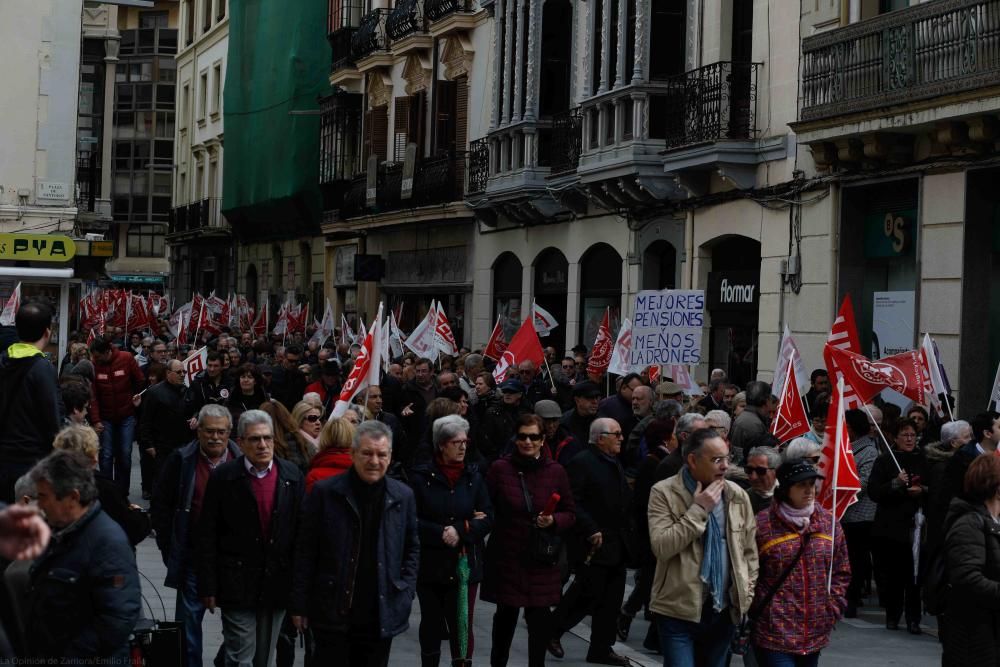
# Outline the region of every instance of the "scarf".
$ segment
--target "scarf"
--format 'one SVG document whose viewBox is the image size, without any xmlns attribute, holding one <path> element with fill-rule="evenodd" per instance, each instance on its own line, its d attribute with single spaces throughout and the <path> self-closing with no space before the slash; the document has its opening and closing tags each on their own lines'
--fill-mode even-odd
<svg viewBox="0 0 1000 667">
<path fill-rule="evenodd" d="M 706 529 L 703 540 L 703 558 L 700 573 L 700 580 L 707 585 L 712 598 L 714 611 L 719 612 L 724 608 L 725 604 L 724 598 L 725 594 L 724 587 L 725 572 L 723 570 L 723 557 L 722 552 L 725 547 L 722 537 L 720 527 L 713 513 L 709 511 Z M 689 493 L 694 494 L 697 487 L 697 483 L 685 464 L 681 471 L 683 484 Z"/>
<path fill-rule="evenodd" d="M 537 470 L 544 464 L 544 457 L 540 455 L 536 458 L 527 457 L 515 451 L 511 456 L 511 463 L 517 468 L 526 471 Z"/>
<path fill-rule="evenodd" d="M 794 508 L 786 502 L 780 502 L 777 506 L 777 511 L 779 516 L 794 527 L 801 533 L 807 532 L 810 524 L 810 517 L 814 511 L 815 501 L 809 503 L 806 507 L 799 509 Z"/>
<path fill-rule="evenodd" d="M 453 489 L 456 485 L 458 480 L 465 468 L 465 462 L 461 461 L 453 463 L 445 463 L 441 457 L 436 457 L 436 463 L 437 467 L 446 478 L 449 484 Z"/>
</svg>

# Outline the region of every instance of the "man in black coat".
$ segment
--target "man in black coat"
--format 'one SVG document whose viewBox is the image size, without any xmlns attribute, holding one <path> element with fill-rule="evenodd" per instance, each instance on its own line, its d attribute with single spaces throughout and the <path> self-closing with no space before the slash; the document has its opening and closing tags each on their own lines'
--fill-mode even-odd
<svg viewBox="0 0 1000 667">
<path fill-rule="evenodd" d="M 219 466 L 209 478 L 197 529 L 198 592 L 206 609 L 213 612 L 217 606 L 222 609 L 225 664 L 268 665 L 268 657 L 274 654 L 285 613 L 292 581 L 294 546 L 304 492 L 304 477 L 295 465 L 274 457 L 274 432 L 271 417 L 261 410 L 248 410 L 240 416 L 237 439 L 244 456 Z"/>
<path fill-rule="evenodd" d="M 591 425 L 589 437 L 590 447 L 573 458 L 566 467 L 576 505 L 575 533 L 579 537 L 569 543 L 571 561 L 576 563 L 576 576 L 553 613 L 553 637 L 548 651 L 560 659 L 564 653 L 560 641 L 561 636 L 575 626 L 588 614 L 592 614 L 591 639 L 586 662 L 610 665 L 630 665 L 628 659 L 614 652 L 616 620 L 624 596 L 627 562 L 632 554 L 629 508 L 630 492 L 624 472 L 617 458 L 623 438 L 620 425 L 614 419 L 598 418 Z"/>
<path fill-rule="evenodd" d="M 154 470 L 159 470 L 166 459 L 174 450 L 191 441 L 192 433 L 188 422 L 185 403 L 184 366 L 181 361 L 175 359 L 168 362 L 164 381 L 157 384 L 147 390 L 143 397 L 138 441 L 141 448 L 152 458 L 155 465 Z"/>
<path fill-rule="evenodd" d="M 297 345 L 289 345 L 286 349 L 281 365 L 274 368 L 271 383 L 268 388 L 272 397 L 280 402 L 291 412 L 296 403 L 302 400 L 308 382 L 306 377 L 299 368 L 302 357 L 302 348 Z"/>
<path fill-rule="evenodd" d="M 564 413 L 562 423 L 576 440 L 581 443 L 589 442 L 590 427 L 597 414 L 601 392 L 597 384 L 588 380 L 575 383 L 572 393 L 574 408 Z"/>
<path fill-rule="evenodd" d="M 227 382 L 223 370 L 221 353 L 212 351 L 207 354 L 205 370 L 200 372 L 195 376 L 187 390 L 185 397 L 185 410 L 189 420 L 189 426 L 193 429 L 197 420 L 197 415 L 202 407 L 207 404 L 224 404 L 228 398 L 232 389 Z"/>
</svg>

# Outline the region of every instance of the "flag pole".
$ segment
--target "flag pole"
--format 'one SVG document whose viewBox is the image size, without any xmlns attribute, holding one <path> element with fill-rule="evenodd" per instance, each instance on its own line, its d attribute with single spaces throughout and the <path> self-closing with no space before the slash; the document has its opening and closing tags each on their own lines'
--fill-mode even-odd
<svg viewBox="0 0 1000 667">
<path fill-rule="evenodd" d="M 827 589 L 828 593 L 832 590 L 832 575 L 836 550 L 837 500 L 837 485 L 839 478 L 839 465 L 842 441 L 845 436 L 843 432 L 844 417 L 844 406 L 843 391 L 844 387 L 843 376 L 839 374 L 838 381 L 838 398 L 837 421 L 835 432 L 834 453 L 833 462 L 832 497 L 831 536 L 831 550 L 830 567 L 828 573 Z"/>
<path fill-rule="evenodd" d="M 892 447 L 873 416 L 867 404 L 863 404 L 863 408 L 868 415 L 872 423 L 875 427 L 882 440 L 886 445 L 888 453 L 896 466 L 898 472 L 902 472 L 902 469 L 892 451 Z"/>
</svg>

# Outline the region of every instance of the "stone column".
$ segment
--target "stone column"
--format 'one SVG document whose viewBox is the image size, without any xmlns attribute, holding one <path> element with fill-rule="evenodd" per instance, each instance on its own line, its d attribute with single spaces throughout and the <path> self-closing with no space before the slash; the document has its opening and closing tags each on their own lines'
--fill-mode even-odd
<svg viewBox="0 0 1000 667">
<path fill-rule="evenodd" d="M 627 56 L 627 13 L 629 0 L 618 0 L 618 18 L 617 39 L 616 43 L 617 51 L 616 69 L 615 76 L 614 87 L 617 88 L 625 85 L 627 73 L 625 72 Z"/>
<path fill-rule="evenodd" d="M 514 10 L 517 4 L 516 0 L 508 0 L 506 8 L 504 38 L 504 62 L 503 85 L 503 103 L 501 117 L 501 124 L 506 125 L 510 120 L 510 98 L 512 90 L 511 84 L 513 51 L 514 40 L 509 33 L 513 22 Z"/>
<path fill-rule="evenodd" d="M 601 29 L 602 41 L 601 45 L 600 82 L 598 92 L 600 94 L 609 90 L 611 73 L 609 59 L 610 61 L 611 15 L 610 0 L 603 0 L 601 22 L 602 20 Z"/>
<path fill-rule="evenodd" d="M 495 130 L 501 117 L 500 112 L 500 107 L 502 96 L 502 72 L 500 68 L 500 64 L 503 58 L 503 41 L 499 36 L 504 27 L 505 0 L 496 0 L 494 19 L 493 42 L 492 46 L 494 55 L 492 78 L 494 89 L 494 96 L 491 113 L 490 124 L 490 131 Z"/>
<path fill-rule="evenodd" d="M 636 0 L 634 61 L 632 75 L 632 84 L 636 85 L 646 80 L 648 73 L 647 51 L 649 47 L 649 37 L 648 33 L 649 27 L 648 14 L 650 10 L 650 0 Z"/>
<path fill-rule="evenodd" d="M 516 52 L 514 63 L 515 70 L 514 77 L 514 107 L 512 115 L 512 123 L 520 122 L 522 115 L 524 92 L 524 66 L 520 61 L 524 56 L 525 52 L 524 47 L 526 38 L 524 25 L 525 21 L 524 3 L 531 3 L 531 0 L 519 0 L 517 9 Z"/>
<path fill-rule="evenodd" d="M 524 114 L 524 120 L 533 120 L 537 117 L 538 91 L 538 69 L 540 65 L 540 33 L 542 18 L 542 0 L 529 0 L 528 53 Z M 566 28 L 571 30 L 571 25 Z"/>
</svg>

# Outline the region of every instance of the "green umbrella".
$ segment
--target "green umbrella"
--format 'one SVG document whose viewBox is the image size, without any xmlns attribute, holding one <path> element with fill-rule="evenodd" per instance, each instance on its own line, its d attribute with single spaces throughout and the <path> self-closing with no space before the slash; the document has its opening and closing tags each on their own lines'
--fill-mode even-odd
<svg viewBox="0 0 1000 667">
<path fill-rule="evenodd" d="M 470 575 L 470 569 L 466 549 L 462 548 L 458 560 L 456 571 L 458 579 L 457 604 L 457 622 L 458 642 L 462 658 L 466 658 L 468 643 L 468 590 Z"/>
</svg>

